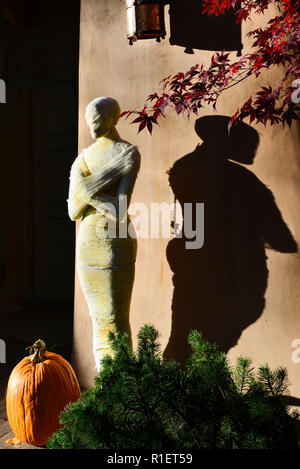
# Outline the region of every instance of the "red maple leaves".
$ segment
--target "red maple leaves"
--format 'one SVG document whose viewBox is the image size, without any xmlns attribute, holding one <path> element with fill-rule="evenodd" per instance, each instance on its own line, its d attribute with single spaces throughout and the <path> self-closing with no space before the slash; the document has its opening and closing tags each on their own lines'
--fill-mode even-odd
<svg viewBox="0 0 300 469">
<path fill-rule="evenodd" d="M 153 124 L 158 124 L 158 119 L 165 116 L 165 111 L 167 107 L 174 109 L 177 114 L 184 113 L 190 116 L 192 112 L 197 115 L 200 108 L 211 103 L 215 109 L 220 93 L 253 75 L 258 78 L 263 70 L 276 66 L 285 66 L 285 75 L 274 89 L 270 85 L 261 87 L 254 97 L 250 96 L 232 116 L 229 127 L 235 122 L 249 117 L 250 123 L 254 121 L 272 125 L 280 123 L 290 125 L 294 119 L 299 119 L 298 95 L 295 91 L 295 84 L 300 83 L 300 60 L 299 53 L 300 31 L 300 0 L 203 0 L 203 13 L 211 15 L 223 14 L 230 9 L 234 9 L 238 22 L 246 20 L 254 12 L 262 15 L 271 4 L 276 4 L 279 13 L 268 22 L 265 28 L 253 29 L 248 36 L 253 38 L 253 52 L 244 55 L 237 62 L 231 62 L 229 53 L 221 52 L 213 54 L 210 65 L 206 68 L 202 65 L 197 64 L 184 73 L 180 72 L 162 80 L 162 89 L 160 94 L 154 93 L 149 96 L 142 111 L 125 111 L 120 116 L 139 115 L 131 123 L 139 124 L 138 132 L 146 128 L 152 133 Z"/>
</svg>

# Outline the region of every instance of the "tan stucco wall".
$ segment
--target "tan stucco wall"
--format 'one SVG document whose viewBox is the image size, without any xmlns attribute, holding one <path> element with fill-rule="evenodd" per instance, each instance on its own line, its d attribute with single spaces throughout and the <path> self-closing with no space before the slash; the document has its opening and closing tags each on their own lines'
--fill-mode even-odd
<svg viewBox="0 0 300 469">
<path fill-rule="evenodd" d="M 182 47 L 170 46 L 167 39 L 160 44 L 152 40 L 140 41 L 129 47 L 126 37 L 126 16 L 124 0 L 83 0 L 81 13 L 79 150 L 89 145 L 91 141 L 84 119 L 84 107 L 96 96 L 112 96 L 118 100 L 123 110 L 135 108 L 141 108 L 148 94 L 156 90 L 161 79 L 178 71 L 184 71 L 195 63 L 208 62 L 212 52 L 195 51 L 195 55 L 184 54 Z M 300 397 L 300 364 L 293 364 L 291 357 L 292 353 L 291 342 L 300 336 L 298 313 L 300 306 L 300 257 L 296 254 L 286 254 L 270 251 L 268 255 L 269 280 L 266 295 L 266 306 L 261 317 L 243 332 L 237 345 L 228 354 L 230 360 L 241 354 L 251 356 L 257 364 L 268 362 L 272 366 L 282 365 L 287 366 L 292 384 L 290 389 L 292 395 Z M 145 132 L 137 135 L 137 127 L 122 119 L 117 127 L 123 138 L 139 146 L 142 157 L 142 166 L 136 185 L 132 202 L 144 202 L 150 206 L 151 202 L 173 202 L 173 195 L 169 185 L 167 171 L 177 159 L 193 150 L 200 141 L 194 130 L 194 118 L 178 117 L 170 111 L 152 136 Z M 281 212 L 296 240 L 300 243 L 300 177 L 299 134 L 295 125 L 290 129 L 273 126 L 266 129 L 260 124 L 256 128 L 260 135 L 260 143 L 254 165 L 248 168 L 272 191 Z M 151 323 L 159 329 L 162 348 L 167 344 L 171 329 L 172 275 L 166 256 L 167 239 L 139 239 L 135 281 L 131 309 L 131 323 L 134 345 L 139 328 L 145 323 Z M 91 325 L 86 304 L 76 274 L 74 341 L 73 365 L 83 386 L 92 386 L 95 372 L 92 345 Z M 251 92 L 254 84 L 253 79 L 223 94 L 218 106 L 218 114 L 232 115 L 236 109 Z M 244 53 L 249 47 L 245 34 L 252 24 L 243 29 Z M 209 107 L 201 115 L 213 114 Z M 273 73 L 267 78 L 272 82 L 277 75 Z M 168 30 L 168 16 L 166 7 L 166 26 Z"/>
</svg>

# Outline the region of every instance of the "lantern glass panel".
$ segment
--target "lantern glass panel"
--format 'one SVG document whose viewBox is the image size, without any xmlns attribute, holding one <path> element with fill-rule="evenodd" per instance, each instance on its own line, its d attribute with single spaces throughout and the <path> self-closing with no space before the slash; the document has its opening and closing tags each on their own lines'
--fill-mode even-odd
<svg viewBox="0 0 300 469">
<path fill-rule="evenodd" d="M 133 37 L 136 33 L 136 20 L 135 5 L 132 3 L 127 9 L 127 37 Z"/>
<path fill-rule="evenodd" d="M 160 4 L 143 4 L 136 7 L 137 31 L 137 36 L 139 39 L 146 38 L 151 38 L 160 37 L 165 35 L 164 26 L 164 10 Z"/>
</svg>

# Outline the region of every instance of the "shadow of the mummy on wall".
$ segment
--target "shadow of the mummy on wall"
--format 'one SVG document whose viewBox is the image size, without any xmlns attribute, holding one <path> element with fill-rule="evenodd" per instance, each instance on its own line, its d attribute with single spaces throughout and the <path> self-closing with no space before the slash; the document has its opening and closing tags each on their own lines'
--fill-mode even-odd
<svg viewBox="0 0 300 469">
<path fill-rule="evenodd" d="M 268 277 L 266 247 L 285 253 L 297 253 L 297 245 L 277 206 L 272 193 L 253 173 L 239 163 L 248 165 L 253 163 L 259 142 L 258 132 L 247 124 L 240 124 L 232 128 L 229 137 L 227 130 L 229 118 L 225 116 L 205 116 L 196 121 L 195 130 L 203 142 L 191 153 L 177 160 L 169 172 L 169 182 L 175 197 L 182 207 L 184 203 L 192 203 L 194 208 L 197 202 L 204 202 L 204 246 L 200 249 L 185 249 L 185 237 L 172 239 L 167 246 L 167 259 L 173 274 L 172 324 L 170 338 L 164 353 L 164 358 L 173 358 L 184 364 L 191 351 L 186 339 L 191 329 L 201 330 L 205 338 L 218 344 L 219 348 L 225 352 L 236 344 L 243 330 L 256 321 L 262 314 L 265 304 L 265 293 Z"/>
</svg>

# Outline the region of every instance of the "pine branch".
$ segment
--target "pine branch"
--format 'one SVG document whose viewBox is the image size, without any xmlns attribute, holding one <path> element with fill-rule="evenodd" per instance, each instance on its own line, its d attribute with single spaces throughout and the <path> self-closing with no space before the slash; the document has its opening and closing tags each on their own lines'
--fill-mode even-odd
<svg viewBox="0 0 300 469">
<path fill-rule="evenodd" d="M 239 393 L 241 394 L 247 391 L 253 381 L 253 374 L 254 368 L 252 365 L 252 359 L 245 357 L 238 357 L 236 365 L 233 371 L 233 380 L 236 386 Z"/>
</svg>

